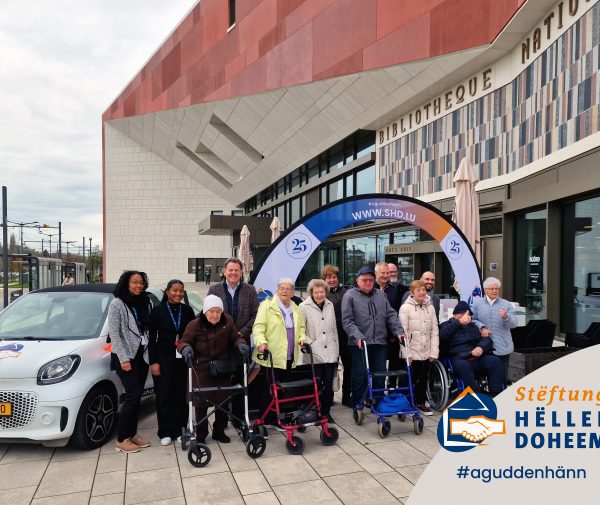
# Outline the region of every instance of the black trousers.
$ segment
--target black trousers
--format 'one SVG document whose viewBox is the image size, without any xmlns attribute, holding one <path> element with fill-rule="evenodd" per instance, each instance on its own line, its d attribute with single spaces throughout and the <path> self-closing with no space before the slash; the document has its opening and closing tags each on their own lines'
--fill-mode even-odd
<svg viewBox="0 0 600 505">
<path fill-rule="evenodd" d="M 411 373 L 414 397 L 416 405 L 421 405 L 425 404 L 426 398 L 427 376 L 428 378 L 429 371 L 431 364 L 428 360 L 413 360 L 411 364 Z"/>
<path fill-rule="evenodd" d="M 143 348 L 141 345 L 134 359 L 130 361 L 132 367 L 130 371 L 126 372 L 122 370 L 119 360 L 116 354 L 111 354 L 111 359 L 113 367 L 122 383 L 125 391 L 122 397 L 123 403 L 118 417 L 117 430 L 117 441 L 121 442 L 136 435 L 137 431 L 140 403 L 141 396 L 143 391 L 148 372 L 149 365 L 143 360 Z"/>
<path fill-rule="evenodd" d="M 320 395 L 321 407 L 321 413 L 325 416 L 329 415 L 333 402 L 334 395 L 333 388 L 333 378 L 337 367 L 337 363 L 315 364 L 315 375 L 321 382 L 322 386 Z"/>
<path fill-rule="evenodd" d="M 224 434 L 224 431 L 227 425 L 228 415 L 224 410 L 216 409 L 214 415 L 213 434 L 220 435 Z M 208 434 L 208 418 L 196 425 L 196 435 L 198 439 L 205 440 Z M 206 405 L 201 407 L 195 407 L 196 423 L 206 416 L 209 408 L 213 408 Z"/>
<path fill-rule="evenodd" d="M 184 360 L 172 356 L 163 358 L 159 357 L 160 376 L 153 376 L 155 391 L 156 406 L 158 423 L 158 438 L 168 437 L 175 439 L 182 434 L 182 428 L 186 426 L 187 422 L 189 409 L 187 399 L 187 392 L 188 370 Z"/>
<path fill-rule="evenodd" d="M 403 368 L 404 360 L 400 356 L 400 344 L 397 338 L 394 338 L 392 342 L 388 344 L 388 370 L 391 371 L 399 370 Z M 388 388 L 393 388 L 398 387 L 398 377 L 388 377 Z"/>
<path fill-rule="evenodd" d="M 340 357 L 342 362 L 343 368 L 343 372 L 341 388 L 342 388 L 342 401 L 346 402 L 350 400 L 352 392 L 352 384 L 351 380 L 352 374 L 352 355 L 351 348 L 347 345 L 340 345 Z"/>
</svg>

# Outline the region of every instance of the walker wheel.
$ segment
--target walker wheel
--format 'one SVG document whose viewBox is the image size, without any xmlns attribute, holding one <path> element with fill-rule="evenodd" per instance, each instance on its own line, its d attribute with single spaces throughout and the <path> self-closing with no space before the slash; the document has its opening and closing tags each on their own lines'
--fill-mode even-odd
<svg viewBox="0 0 600 505">
<path fill-rule="evenodd" d="M 256 459 L 263 455 L 266 449 L 266 442 L 264 438 L 260 435 L 256 435 L 252 434 L 246 443 L 246 451 L 247 455 L 253 459 Z"/>
<path fill-rule="evenodd" d="M 422 417 L 420 416 L 415 416 L 417 415 L 413 416 L 414 429 L 415 435 L 419 435 L 423 433 L 424 425 L 424 421 Z"/>
<path fill-rule="evenodd" d="M 378 431 L 379 435 L 381 438 L 385 438 L 390 434 L 391 428 L 391 424 L 388 419 L 379 420 L 378 418 Z"/>
<path fill-rule="evenodd" d="M 267 429 L 265 425 L 261 424 L 260 425 L 254 424 L 253 429 L 254 434 L 262 436 L 265 440 L 268 438 L 268 433 Z"/>
<path fill-rule="evenodd" d="M 296 436 L 292 436 L 292 443 L 288 440 L 286 440 L 286 448 L 290 454 L 295 455 L 301 455 L 304 450 L 304 443 L 301 438 Z"/>
<path fill-rule="evenodd" d="M 353 418 L 355 422 L 356 425 L 361 425 L 363 422 L 364 418 L 364 414 L 362 409 L 354 409 L 353 412 Z"/>
<path fill-rule="evenodd" d="M 339 433 L 337 429 L 332 427 L 328 427 L 329 435 L 328 437 L 324 430 L 320 432 L 320 439 L 322 444 L 326 446 L 331 446 L 335 445 L 339 438 Z"/>
<path fill-rule="evenodd" d="M 211 452 L 209 448 L 205 444 L 197 443 L 196 441 L 192 441 L 188 453 L 188 460 L 194 467 L 201 468 L 207 466 L 211 459 Z"/>
<path fill-rule="evenodd" d="M 181 441 L 181 446 L 183 450 L 187 450 L 188 448 L 191 437 L 190 433 L 186 428 L 182 428 Z"/>
<path fill-rule="evenodd" d="M 398 414 L 398 416 L 397 417 L 399 421 L 404 422 L 406 419 L 406 414 Z"/>
</svg>

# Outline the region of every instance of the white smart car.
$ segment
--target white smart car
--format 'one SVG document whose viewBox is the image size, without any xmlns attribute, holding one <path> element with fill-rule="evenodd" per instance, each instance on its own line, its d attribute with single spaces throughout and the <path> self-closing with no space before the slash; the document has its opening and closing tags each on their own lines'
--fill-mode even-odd
<svg viewBox="0 0 600 505">
<path fill-rule="evenodd" d="M 0 442 L 39 442 L 49 446 L 65 446 L 70 439 L 75 446 L 88 449 L 101 446 L 111 437 L 115 423 L 122 386 L 115 372 L 110 370 L 110 347 L 102 334 L 109 304 L 113 298 L 114 284 L 64 286 L 34 291 L 17 300 L 0 313 Z M 152 394 L 152 380 L 149 374 L 145 394 Z M 157 293 L 150 292 L 152 303 L 158 303 Z"/>
</svg>

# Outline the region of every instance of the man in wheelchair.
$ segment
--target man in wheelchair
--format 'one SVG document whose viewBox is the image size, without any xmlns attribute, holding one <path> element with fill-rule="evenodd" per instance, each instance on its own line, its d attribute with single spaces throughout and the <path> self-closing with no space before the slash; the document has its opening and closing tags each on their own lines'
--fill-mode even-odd
<svg viewBox="0 0 600 505">
<path fill-rule="evenodd" d="M 493 344 L 489 336 L 483 337 L 479 329 L 472 321 L 472 311 L 466 302 L 460 301 L 456 306 L 453 312 L 453 318 L 441 324 L 439 333 L 441 347 L 445 347 L 448 351 L 452 366 L 457 376 L 462 379 L 465 385 L 470 387 L 475 392 L 481 392 L 475 377 L 483 375 L 487 376 L 490 396 L 494 396 L 504 390 L 504 367 L 500 359 L 492 354 Z"/>
</svg>

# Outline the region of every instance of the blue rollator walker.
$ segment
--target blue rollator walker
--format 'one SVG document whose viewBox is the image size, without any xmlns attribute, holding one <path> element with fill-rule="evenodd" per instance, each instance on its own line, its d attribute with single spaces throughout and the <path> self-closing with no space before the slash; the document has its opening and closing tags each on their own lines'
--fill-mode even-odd
<svg viewBox="0 0 600 505">
<path fill-rule="evenodd" d="M 391 424 L 388 418 L 397 416 L 400 421 L 404 421 L 407 416 L 412 416 L 415 434 L 419 435 L 423 432 L 424 422 L 419 409 L 415 405 L 411 372 L 411 367 L 408 357 L 408 347 L 406 339 L 401 339 L 400 345 L 404 346 L 406 359 L 406 370 L 371 372 L 370 367 L 366 341 L 362 339 L 362 346 L 365 356 L 367 386 L 360 400 L 355 406 L 353 413 L 354 420 L 357 425 L 362 425 L 364 418 L 364 409 L 367 399 L 370 401 L 370 411 L 377 416 L 378 432 L 383 439 L 388 436 L 391 430 Z M 406 376 L 408 385 L 404 387 L 373 389 L 373 377 L 398 377 L 398 385 L 400 385 L 400 379 Z"/>
</svg>

